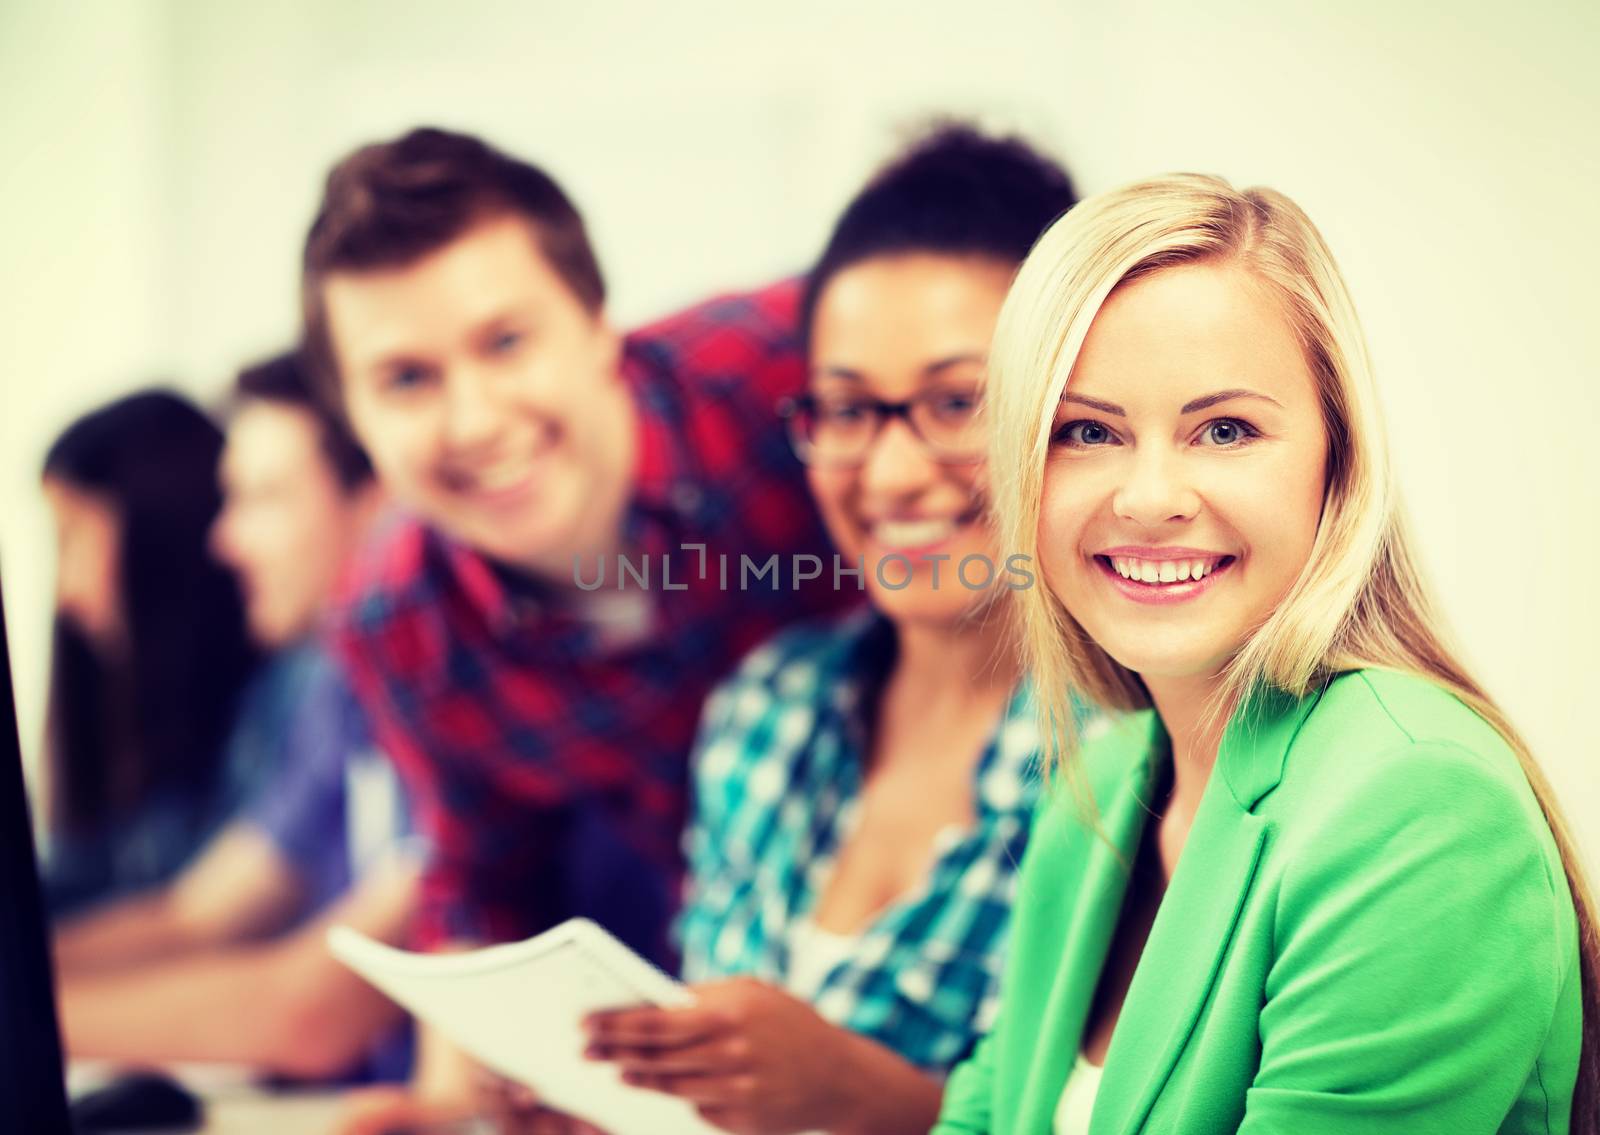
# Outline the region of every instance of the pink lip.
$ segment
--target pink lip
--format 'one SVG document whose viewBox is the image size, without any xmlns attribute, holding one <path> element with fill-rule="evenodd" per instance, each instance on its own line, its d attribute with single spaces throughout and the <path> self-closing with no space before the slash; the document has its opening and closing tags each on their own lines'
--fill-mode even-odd
<svg viewBox="0 0 1600 1135">
<path fill-rule="evenodd" d="M 1225 553 L 1198 549 L 1182 546 L 1144 546 L 1126 545 L 1101 550 L 1095 554 L 1100 556 L 1137 558 L 1153 560 L 1210 559 L 1220 559 Z"/>
<path fill-rule="evenodd" d="M 492 490 L 474 488 L 460 491 L 476 505 L 494 508 L 500 508 L 523 503 L 531 493 L 538 479 L 536 474 L 531 473 L 521 481 L 503 488 Z"/>
<path fill-rule="evenodd" d="M 879 552 L 878 559 L 885 559 L 890 556 L 904 556 L 914 560 L 921 556 L 932 552 L 951 543 L 963 530 L 959 528 L 944 539 L 926 545 L 911 547 L 891 546 L 881 544 L 869 536 L 866 541 Z"/>
<path fill-rule="evenodd" d="M 1136 553 L 1131 550 L 1124 549 L 1111 553 L 1102 553 L 1092 557 L 1095 565 L 1115 589 L 1128 599 L 1142 604 L 1155 606 L 1172 605 L 1196 599 L 1210 589 L 1215 579 L 1230 570 L 1237 561 L 1232 560 L 1214 569 L 1199 580 L 1179 581 L 1157 585 L 1146 584 L 1124 578 L 1102 557 L 1111 555 L 1132 556 Z M 1215 558 L 1214 554 L 1190 552 L 1164 557 L 1173 559 L 1194 558 Z M 1160 558 L 1148 555 L 1144 558 Z"/>
<path fill-rule="evenodd" d="M 446 486 L 457 496 L 473 506 L 496 510 L 525 506 L 531 496 L 537 489 L 545 473 L 544 451 L 535 455 L 534 461 L 527 474 L 520 480 L 512 484 L 493 489 L 484 488 L 473 483 L 470 475 L 462 475 L 467 484 L 449 484 L 457 478 L 446 472 L 443 477 Z"/>
<path fill-rule="evenodd" d="M 881 521 L 918 520 L 926 518 L 918 514 L 904 513 L 871 518 L 863 524 L 863 534 L 867 543 L 880 551 L 879 559 L 892 555 L 902 555 L 913 559 L 932 552 L 949 544 L 966 531 L 980 518 L 981 513 L 975 510 L 954 516 L 955 529 L 949 536 L 928 544 L 912 547 L 904 547 L 883 545 L 871 536 L 871 525 Z"/>
</svg>

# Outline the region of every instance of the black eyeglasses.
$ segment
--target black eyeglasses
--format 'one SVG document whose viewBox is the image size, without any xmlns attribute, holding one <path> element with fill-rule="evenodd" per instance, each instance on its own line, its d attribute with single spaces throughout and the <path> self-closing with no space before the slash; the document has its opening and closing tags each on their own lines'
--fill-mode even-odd
<svg viewBox="0 0 1600 1135">
<path fill-rule="evenodd" d="M 808 465 L 848 467 L 862 464 L 889 419 L 903 419 L 930 457 L 943 464 L 968 464 L 982 459 L 986 438 L 980 422 L 978 393 L 962 389 L 930 389 L 907 400 L 893 402 L 850 394 L 804 395 L 783 401 L 778 411 L 788 423 L 791 442 L 799 458 Z"/>
</svg>

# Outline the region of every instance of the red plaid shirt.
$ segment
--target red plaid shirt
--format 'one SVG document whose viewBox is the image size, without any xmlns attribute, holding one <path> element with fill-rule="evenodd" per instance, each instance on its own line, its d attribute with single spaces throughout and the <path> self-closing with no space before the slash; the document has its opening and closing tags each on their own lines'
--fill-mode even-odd
<svg viewBox="0 0 1600 1135">
<path fill-rule="evenodd" d="M 855 579 L 835 588 L 832 554 L 774 406 L 801 388 L 805 377 L 794 334 L 799 287 L 791 281 L 756 293 L 718 298 L 634 333 L 626 342 L 624 370 L 640 410 L 640 455 L 624 543 L 650 562 L 649 627 L 629 641 L 609 641 L 593 622 L 571 615 L 571 595 L 539 594 L 473 550 L 418 522 L 402 519 L 368 549 L 357 564 L 332 623 L 334 642 L 380 743 L 398 764 L 434 856 L 424 881 L 419 937 L 425 946 L 452 940 L 495 941 L 523 937 L 576 914 L 593 917 L 654 958 L 665 958 L 666 930 L 678 898 L 688 756 L 704 696 L 746 651 L 790 620 L 857 602 Z M 795 588 L 791 556 L 803 553 L 821 557 L 822 577 Z M 776 553 L 780 578 L 740 578 L 741 554 L 759 566 Z M 617 563 L 605 564 L 604 590 L 616 596 Z M 671 562 L 671 591 L 662 586 L 662 556 Z M 588 563 L 581 578 L 591 584 L 600 565 Z"/>
</svg>

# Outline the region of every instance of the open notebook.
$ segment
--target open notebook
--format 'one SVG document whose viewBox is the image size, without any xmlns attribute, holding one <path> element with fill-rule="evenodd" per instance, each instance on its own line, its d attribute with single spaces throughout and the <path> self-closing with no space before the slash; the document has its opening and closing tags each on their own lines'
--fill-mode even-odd
<svg viewBox="0 0 1600 1135">
<path fill-rule="evenodd" d="M 334 955 L 405 1008 L 490 1069 L 533 1088 L 551 1106 L 592 1123 L 614 1135 L 710 1135 L 715 1132 L 684 1100 L 623 1084 L 614 1065 L 584 1060 L 581 1021 L 590 1011 L 643 1003 L 669 1006 L 693 1003 L 691 994 L 591 921 L 575 918 L 529 940 L 459 954 L 421 955 L 386 946 L 344 926 L 331 929 L 327 941 Z"/>
</svg>

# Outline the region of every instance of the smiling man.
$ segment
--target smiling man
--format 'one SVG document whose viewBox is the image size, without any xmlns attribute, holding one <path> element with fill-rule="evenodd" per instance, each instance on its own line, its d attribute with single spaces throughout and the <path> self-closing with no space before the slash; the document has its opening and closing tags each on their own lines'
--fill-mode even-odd
<svg viewBox="0 0 1600 1135">
<path fill-rule="evenodd" d="M 667 962 L 666 927 L 678 900 L 688 752 L 703 696 L 745 651 L 788 621 L 854 601 L 856 588 L 834 589 L 831 572 L 797 589 L 785 572 L 742 587 L 706 567 L 721 558 L 826 555 L 828 547 L 775 407 L 805 379 L 795 336 L 797 284 L 717 299 L 624 337 L 606 319 L 602 276 L 578 213 L 549 176 L 470 137 L 427 128 L 356 151 L 333 170 L 305 247 L 303 288 L 308 351 L 393 497 L 415 515 L 372 549 L 353 579 L 336 632 L 339 651 L 383 745 L 402 768 L 434 852 L 424 883 L 419 935 L 430 948 L 520 938 L 576 915 L 592 917 L 648 956 Z M 671 570 L 647 585 L 576 587 L 617 554 Z"/>
</svg>

